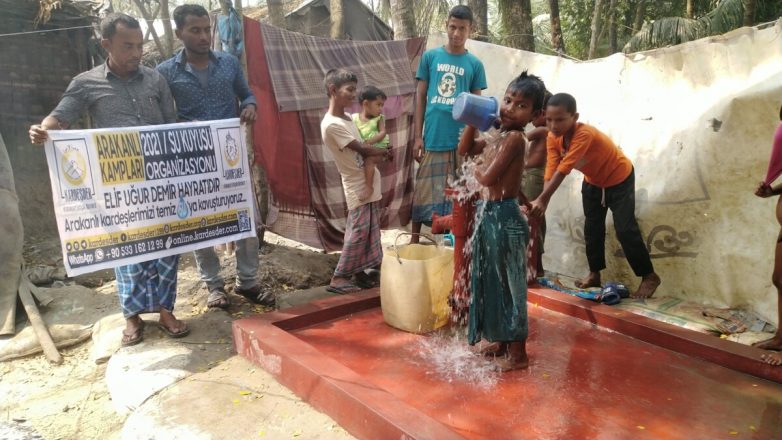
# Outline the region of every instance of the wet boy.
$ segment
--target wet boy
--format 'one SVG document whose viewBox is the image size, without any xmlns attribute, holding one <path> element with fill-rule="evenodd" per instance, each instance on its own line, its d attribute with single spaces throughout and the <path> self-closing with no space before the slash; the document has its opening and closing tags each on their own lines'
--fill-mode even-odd
<svg viewBox="0 0 782 440">
<path fill-rule="evenodd" d="M 585 218 L 584 232 L 587 258 L 590 272 L 588 276 L 576 282 L 578 288 L 597 287 L 601 285 L 600 271 L 605 268 L 605 221 L 608 209 L 612 211 L 617 236 L 628 261 L 636 275 L 642 278 L 640 285 L 633 296 L 637 298 L 651 297 L 661 281 L 654 269 L 635 217 L 635 194 L 634 171 L 632 163 L 613 142 L 609 137 L 592 126 L 578 122 L 575 97 L 565 93 L 558 93 L 549 99 L 546 109 L 547 124 L 550 131 L 547 140 L 547 159 L 544 189 L 540 196 L 532 202 L 531 214 L 537 216 L 543 215 L 552 196 L 564 179 L 574 168 L 585 174 L 582 186 L 582 201 Z"/>
<path fill-rule="evenodd" d="M 360 134 L 350 115 L 345 112 L 345 108 L 351 105 L 356 99 L 357 76 L 344 69 L 333 69 L 327 72 L 324 83 L 329 99 L 329 108 L 321 123 L 321 133 L 324 142 L 331 152 L 341 176 L 345 196 L 348 208 L 348 216 L 342 253 L 327 291 L 342 294 L 360 290 L 351 280 L 351 276 L 380 265 L 382 258 L 382 249 L 380 239 L 380 217 L 379 202 L 381 198 L 380 187 L 380 174 L 375 170 L 370 196 L 362 200 L 361 196 L 367 188 L 364 171 L 364 158 L 372 156 L 384 156 L 391 160 L 391 150 L 375 148 L 362 143 Z"/>
<path fill-rule="evenodd" d="M 483 187 L 478 209 L 484 216 L 475 226 L 472 251 L 471 300 L 469 315 L 468 341 L 472 346 L 482 339 L 498 343 L 495 361 L 501 371 L 527 367 L 526 340 L 528 332 L 527 311 L 526 248 L 529 237 L 529 228 L 521 213 L 517 197 L 524 167 L 526 140 L 523 130 L 533 117 L 534 113 L 542 109 L 545 87 L 541 79 L 524 72 L 509 84 L 500 109 L 501 137 L 495 144 L 475 139 L 476 129 L 470 125 L 465 128 L 458 147 L 460 156 L 481 156 L 482 162 L 475 171 L 475 178 Z"/>
<path fill-rule="evenodd" d="M 414 118 L 414 157 L 420 164 L 416 177 L 412 216 L 412 243 L 417 243 L 422 224 L 430 224 L 434 211 L 439 215 L 451 214 L 451 206 L 444 193 L 449 176 L 455 177 L 459 164 L 456 153 L 456 146 L 459 141 L 459 132 L 465 125 L 453 119 L 452 110 L 456 97 L 463 92 L 478 94 L 487 87 L 484 67 L 480 60 L 466 50 L 465 44 L 472 30 L 473 14 L 467 6 L 458 5 L 450 9 L 446 24 L 446 30 L 448 41 L 446 45 L 428 50 L 422 57 L 416 75 L 417 83 L 416 106 Z"/>
</svg>

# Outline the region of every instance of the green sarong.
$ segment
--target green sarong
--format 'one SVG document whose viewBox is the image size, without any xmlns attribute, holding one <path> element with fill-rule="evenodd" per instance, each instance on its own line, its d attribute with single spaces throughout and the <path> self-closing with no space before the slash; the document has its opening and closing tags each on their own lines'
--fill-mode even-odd
<svg viewBox="0 0 782 440">
<path fill-rule="evenodd" d="M 476 210 L 479 214 L 483 210 L 482 220 L 476 225 L 472 246 L 471 301 L 469 312 L 468 343 L 475 344 L 483 338 L 492 342 L 501 341 L 505 342 L 524 341 L 528 333 L 527 310 L 526 249 L 529 238 L 528 224 L 521 214 L 517 199 L 513 198 L 500 201 L 479 201 Z"/>
</svg>

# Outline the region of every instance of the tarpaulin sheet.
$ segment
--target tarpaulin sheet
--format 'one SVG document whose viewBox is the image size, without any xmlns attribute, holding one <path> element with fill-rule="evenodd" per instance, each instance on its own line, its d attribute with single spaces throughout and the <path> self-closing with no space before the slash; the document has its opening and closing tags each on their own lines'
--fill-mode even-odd
<svg viewBox="0 0 782 440">
<path fill-rule="evenodd" d="M 484 94 L 501 97 L 508 83 L 524 69 L 541 76 L 552 93 L 566 92 L 576 96 L 580 121 L 592 124 L 612 137 L 634 163 L 636 176 L 636 215 L 656 269 L 663 281 L 658 292 L 707 305 L 733 307 L 747 305 L 765 319 L 779 326 L 776 314 L 777 294 L 771 280 L 776 240 L 780 227 L 775 218 L 776 198 L 762 199 L 752 194 L 765 175 L 772 141 L 782 103 L 782 20 L 764 28 L 741 28 L 730 33 L 667 48 L 627 55 L 619 53 L 597 61 L 579 62 L 472 41 L 466 46 L 485 63 L 489 86 Z M 547 269 L 577 278 L 588 272 L 584 248 L 581 194 L 582 175 L 574 170 L 553 197 L 547 212 L 548 226 L 544 264 Z M 608 226 L 606 247 L 607 267 L 602 279 L 621 281 L 634 289 L 638 283 L 623 255 L 612 226 Z M 432 36 L 427 47 L 445 44 L 444 36 Z"/>
<path fill-rule="evenodd" d="M 280 111 L 279 101 L 286 100 L 304 109 L 316 102 L 327 106 L 322 83 L 326 70 L 315 73 L 313 66 L 339 65 L 358 69 L 359 85 L 375 84 L 382 88 L 389 97 L 384 113 L 387 121 L 386 127 L 394 153 L 394 161 L 378 166 L 382 179 L 381 227 L 401 226 L 409 223 L 412 200 L 414 165 L 412 154 L 413 74 L 425 46 L 425 39 L 421 38 L 392 42 L 348 42 L 306 37 L 245 19 L 245 31 L 250 85 L 259 102 L 259 119 L 254 128 L 254 141 L 256 153 L 265 169 L 271 190 L 269 213 L 266 223 L 273 232 L 309 245 L 330 251 L 341 250 L 347 211 L 338 170 L 320 136 L 320 121 L 327 110 L 324 106 L 300 111 Z M 271 89 L 273 79 L 280 76 L 318 78 L 317 84 L 308 84 L 308 90 L 297 96 Z M 268 46 L 268 34 L 276 41 L 273 49 Z M 290 53 L 283 53 L 285 48 L 297 48 Z M 387 55 L 381 60 L 375 58 L 383 53 Z M 400 90 L 406 93 L 399 95 L 392 94 Z"/>
<path fill-rule="evenodd" d="M 344 68 L 353 72 L 358 76 L 360 84 L 371 84 L 382 88 L 387 96 L 398 96 L 413 93 L 415 84 L 406 62 L 408 58 L 406 41 L 368 41 L 336 40 L 311 36 L 293 32 L 261 24 L 271 80 L 280 111 L 312 110 L 327 107 L 328 101 L 323 84 L 324 73 L 333 68 Z"/>
<path fill-rule="evenodd" d="M 253 142 L 256 160 L 264 167 L 269 186 L 277 202 L 290 209 L 309 210 L 310 202 L 309 185 L 306 168 L 303 135 L 297 112 L 278 112 L 265 55 L 259 22 L 245 17 L 244 26 L 248 79 L 249 84 L 257 100 L 257 120 L 253 128 Z"/>
</svg>

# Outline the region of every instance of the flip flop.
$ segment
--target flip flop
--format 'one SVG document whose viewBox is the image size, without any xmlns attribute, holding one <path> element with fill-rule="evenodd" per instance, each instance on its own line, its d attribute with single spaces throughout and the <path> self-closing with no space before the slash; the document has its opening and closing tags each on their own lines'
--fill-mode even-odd
<svg viewBox="0 0 782 440">
<path fill-rule="evenodd" d="M 340 294 L 340 295 L 345 294 L 357 292 L 362 289 L 352 283 L 348 283 L 343 285 L 333 286 L 329 285 L 326 289 L 326 291 L 331 293 Z"/>
<path fill-rule="evenodd" d="M 176 332 L 170 329 L 161 323 L 158 323 L 158 327 L 170 338 L 181 338 L 188 335 L 190 332 L 190 328 L 185 324 L 184 328 Z"/>
<path fill-rule="evenodd" d="M 124 329 L 122 332 L 121 347 L 127 347 L 139 344 L 143 339 L 143 333 L 145 325 L 143 319 L 136 331 L 130 334 L 126 333 Z"/>
<path fill-rule="evenodd" d="M 207 298 L 207 307 L 210 309 L 227 309 L 230 305 L 230 303 L 226 293 L 223 289 L 214 289 L 210 290 Z"/>
</svg>

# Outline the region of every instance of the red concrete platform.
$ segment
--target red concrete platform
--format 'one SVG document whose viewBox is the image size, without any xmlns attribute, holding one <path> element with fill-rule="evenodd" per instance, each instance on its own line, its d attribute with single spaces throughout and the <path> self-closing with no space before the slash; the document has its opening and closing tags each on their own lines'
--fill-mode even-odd
<svg viewBox="0 0 782 440">
<path fill-rule="evenodd" d="M 437 369 L 423 348 L 437 337 L 410 334 L 390 328 L 383 321 L 376 292 L 338 297 L 234 322 L 234 338 L 237 352 L 263 367 L 302 398 L 329 415 L 352 434 L 365 439 L 585 439 L 664 438 L 683 439 L 748 438 L 759 439 L 782 438 L 782 385 L 671 350 L 695 350 L 697 355 L 780 380 L 776 368 L 755 366 L 753 349 L 678 328 L 551 291 L 530 288 L 530 335 L 527 346 L 531 361 L 529 369 L 494 375 L 495 383 L 474 382 Z M 629 332 L 630 337 L 612 330 Z M 642 340 L 665 345 L 667 349 Z M 576 315 L 579 319 L 558 312 Z"/>
</svg>

